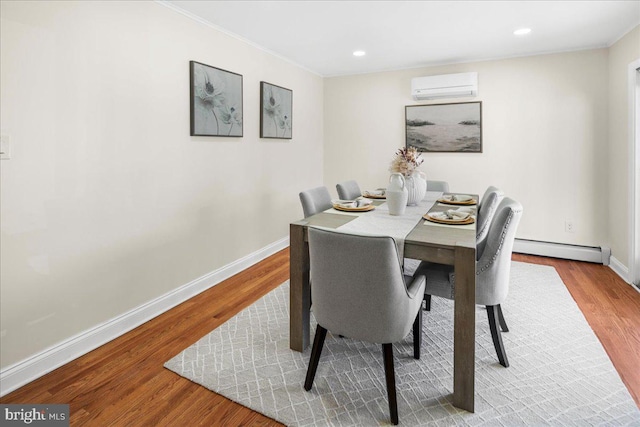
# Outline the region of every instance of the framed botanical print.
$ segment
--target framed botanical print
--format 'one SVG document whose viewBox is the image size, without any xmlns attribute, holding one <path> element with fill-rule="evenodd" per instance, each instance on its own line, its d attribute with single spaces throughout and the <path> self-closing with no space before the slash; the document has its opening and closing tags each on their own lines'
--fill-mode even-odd
<svg viewBox="0 0 640 427">
<path fill-rule="evenodd" d="M 292 139 L 292 90 L 271 84 L 263 81 L 260 85 L 261 102 L 260 103 L 260 137 L 265 138 Z"/>
<path fill-rule="evenodd" d="M 415 148 L 422 152 L 461 152 L 482 153 L 482 101 L 474 102 L 405 106 L 406 128 L 406 146 Z"/>
<path fill-rule="evenodd" d="M 195 136 L 210 136 L 243 137 L 243 86 L 242 75 L 190 60 L 190 135 Z"/>
</svg>

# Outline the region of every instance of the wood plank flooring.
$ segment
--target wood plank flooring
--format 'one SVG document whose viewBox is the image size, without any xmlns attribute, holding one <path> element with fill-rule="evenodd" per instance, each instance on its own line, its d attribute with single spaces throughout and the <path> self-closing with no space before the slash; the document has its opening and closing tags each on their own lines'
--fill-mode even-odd
<svg viewBox="0 0 640 427">
<path fill-rule="evenodd" d="M 289 251 L 285 249 L 107 344 L 0 399 L 0 403 L 69 403 L 71 411 L 71 426 L 192 426 L 196 425 L 219 426 L 275 426 L 280 424 L 193 383 L 164 368 L 165 362 L 287 279 L 289 275 Z M 601 265 L 515 254 L 514 260 L 555 266 L 557 270 L 612 360 L 625 384 L 640 408 L 640 295 L 607 267 Z"/>
</svg>

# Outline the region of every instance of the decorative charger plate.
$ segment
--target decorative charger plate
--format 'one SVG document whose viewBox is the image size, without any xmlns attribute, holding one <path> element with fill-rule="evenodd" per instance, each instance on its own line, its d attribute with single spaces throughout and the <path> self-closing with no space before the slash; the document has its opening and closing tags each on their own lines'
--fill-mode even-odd
<svg viewBox="0 0 640 427">
<path fill-rule="evenodd" d="M 472 216 L 466 217 L 468 218 L 462 220 L 456 219 L 446 219 L 430 216 L 433 214 L 439 214 L 442 212 L 437 212 L 433 213 L 428 213 L 422 216 L 423 218 L 429 221 L 442 224 L 453 225 L 466 225 L 475 223 L 475 218 Z"/>
<path fill-rule="evenodd" d="M 464 201 L 460 201 L 454 200 L 451 199 L 452 196 L 446 196 L 437 200 L 437 202 L 446 204 L 455 205 L 476 205 L 477 203 L 476 199 L 472 199 Z"/>
<path fill-rule="evenodd" d="M 377 195 L 364 191 L 362 194 L 363 197 L 373 199 L 386 199 L 386 195 Z"/>
<path fill-rule="evenodd" d="M 375 209 L 375 206 L 371 204 L 359 207 L 346 207 L 342 205 L 338 204 L 333 204 L 333 208 L 340 211 L 353 212 L 365 212 L 370 211 Z"/>
</svg>

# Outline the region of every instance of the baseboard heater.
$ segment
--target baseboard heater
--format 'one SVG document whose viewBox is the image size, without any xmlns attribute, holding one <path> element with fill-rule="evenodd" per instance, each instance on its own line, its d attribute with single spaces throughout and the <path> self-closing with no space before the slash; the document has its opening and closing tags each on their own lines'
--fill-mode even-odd
<svg viewBox="0 0 640 427">
<path fill-rule="evenodd" d="M 548 242 L 520 239 L 515 239 L 513 248 L 513 252 L 531 255 L 536 255 L 557 258 L 591 262 L 606 265 L 610 265 L 611 251 L 609 247 L 592 247 Z"/>
</svg>

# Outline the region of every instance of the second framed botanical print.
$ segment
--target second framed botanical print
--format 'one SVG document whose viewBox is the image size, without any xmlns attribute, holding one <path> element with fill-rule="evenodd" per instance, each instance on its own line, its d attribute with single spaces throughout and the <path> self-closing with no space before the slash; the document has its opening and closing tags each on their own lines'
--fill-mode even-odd
<svg viewBox="0 0 640 427">
<path fill-rule="evenodd" d="M 463 152 L 482 153 L 482 102 L 469 102 L 445 104 L 418 105 L 405 107 L 406 119 L 406 147 L 412 146 L 422 152 Z"/>
<path fill-rule="evenodd" d="M 292 90 L 280 87 L 263 81 L 260 85 L 261 102 L 260 103 L 260 137 L 265 138 L 292 139 Z"/>
</svg>

